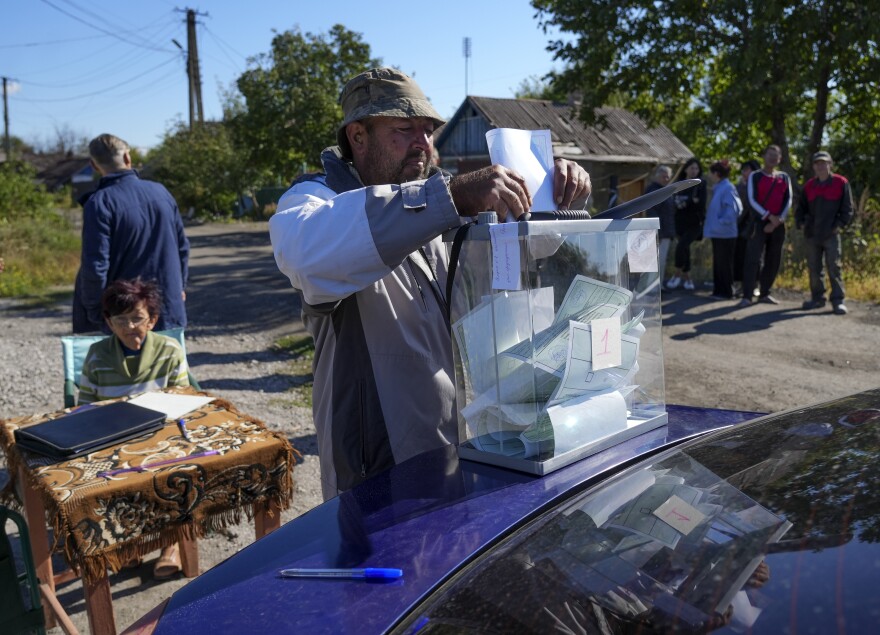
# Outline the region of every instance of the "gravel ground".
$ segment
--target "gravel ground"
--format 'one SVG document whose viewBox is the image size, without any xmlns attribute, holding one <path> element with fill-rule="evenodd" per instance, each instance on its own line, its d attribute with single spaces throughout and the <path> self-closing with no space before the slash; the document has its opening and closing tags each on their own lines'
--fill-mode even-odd
<svg viewBox="0 0 880 635">
<path fill-rule="evenodd" d="M 848 302 L 851 314 L 843 318 L 828 311 L 801 312 L 801 294 L 779 292 L 780 306 L 762 304 L 739 310 L 730 302 L 713 302 L 707 297 L 711 290 L 703 286 L 699 292 L 665 292 L 663 300 L 663 345 L 667 403 L 769 412 L 802 406 L 880 385 L 880 306 Z M 190 322 L 187 332 L 188 358 L 201 387 L 236 404 L 240 410 L 264 421 L 271 428 L 283 431 L 304 457 L 294 472 L 296 490 L 293 507 L 281 516 L 284 523 L 321 502 L 314 430 L 309 408 L 300 407 L 289 390 L 304 381 L 302 365 L 295 366 L 290 355 L 272 350 L 279 337 L 302 333 L 297 296 L 274 265 L 265 222 L 248 224 L 195 226 L 187 229 L 193 247 L 187 304 Z M 58 305 L 29 309 L 18 302 L 0 300 L 0 418 L 53 410 L 62 407 L 62 376 L 59 337 L 70 331 L 69 290 L 60 290 Z M 140 568 L 110 576 L 118 629 L 122 630 L 185 583 L 185 578 L 158 583 L 151 575 L 155 553 Z M 199 542 L 200 565 L 204 571 L 253 541 L 252 527 L 242 524 Z M 80 582 L 60 586 L 59 597 L 82 632 L 88 632 Z"/>
</svg>

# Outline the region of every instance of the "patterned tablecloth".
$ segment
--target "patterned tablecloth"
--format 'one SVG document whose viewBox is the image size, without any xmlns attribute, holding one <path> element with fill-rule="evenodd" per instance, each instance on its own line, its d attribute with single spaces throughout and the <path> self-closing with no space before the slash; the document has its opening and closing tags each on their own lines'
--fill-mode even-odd
<svg viewBox="0 0 880 635">
<path fill-rule="evenodd" d="M 89 580 L 95 580 L 108 568 L 117 572 L 123 563 L 183 538 L 200 538 L 215 529 L 240 521 L 243 513 L 251 520 L 255 506 L 274 502 L 280 510 L 289 507 L 292 495 L 292 473 L 296 452 L 282 434 L 267 430 L 262 422 L 241 413 L 227 401 L 217 399 L 184 416 L 191 441 L 186 441 L 176 423 L 169 420 L 162 429 L 81 457 L 59 462 L 16 447 L 13 430 L 65 415 L 69 410 L 0 421 L 0 443 L 5 451 L 13 479 L 23 464 L 27 485 L 37 491 L 42 498 L 54 536 L 54 548 L 63 550 L 67 563 Z M 139 471 L 99 477 L 99 473 L 179 458 L 183 461 Z M 167 391 L 188 394 L 208 395 L 186 387 Z M 221 454 L 184 459 L 188 456 L 218 449 Z M 6 489 L 8 500 L 15 487 L 14 482 Z"/>
</svg>

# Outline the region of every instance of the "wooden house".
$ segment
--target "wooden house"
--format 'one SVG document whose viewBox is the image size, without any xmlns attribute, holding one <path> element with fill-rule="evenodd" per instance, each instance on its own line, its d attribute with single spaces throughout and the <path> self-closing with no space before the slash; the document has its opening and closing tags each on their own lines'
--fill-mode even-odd
<svg viewBox="0 0 880 635">
<path fill-rule="evenodd" d="M 650 128 L 636 115 L 620 108 L 601 108 L 597 110 L 598 122 L 589 127 L 577 118 L 576 109 L 572 105 L 544 100 L 482 97 L 468 96 L 435 139 L 435 146 L 440 156 L 441 166 L 453 173 L 468 172 L 490 164 L 485 133 L 492 128 L 547 129 L 551 131 L 554 156 L 577 161 L 590 173 L 594 192 L 588 206 L 597 210 L 607 209 L 610 199 L 620 203 L 641 195 L 650 181 L 654 168 L 660 164 L 669 165 L 675 173 L 693 153 L 665 126 Z"/>
</svg>

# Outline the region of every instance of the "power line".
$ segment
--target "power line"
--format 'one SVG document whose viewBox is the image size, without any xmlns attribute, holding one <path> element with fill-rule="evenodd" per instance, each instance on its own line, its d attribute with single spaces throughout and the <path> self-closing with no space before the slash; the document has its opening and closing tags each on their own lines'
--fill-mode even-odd
<svg viewBox="0 0 880 635">
<path fill-rule="evenodd" d="M 229 55 L 226 50 L 227 48 L 234 53 L 246 61 L 246 57 L 237 51 L 225 42 L 205 26 L 203 24 L 203 29 L 218 45 L 219 50 L 221 51 L 232 64 L 236 71 L 241 72 L 242 68 L 240 64 Z"/>
<path fill-rule="evenodd" d="M 65 98 L 49 99 L 32 99 L 19 97 L 15 100 L 30 103 L 40 103 L 63 102 L 72 101 L 106 93 L 122 86 L 126 85 L 143 77 L 149 73 L 157 69 L 176 61 L 176 59 L 169 59 L 137 75 L 110 87 L 105 88 L 85 94 Z"/>
<path fill-rule="evenodd" d="M 115 75 L 124 73 L 127 77 L 132 71 L 133 62 L 145 59 L 140 49 L 130 49 L 118 55 L 108 55 L 108 49 L 94 51 L 88 55 L 56 66 L 52 71 L 72 65 L 81 65 L 84 60 L 97 56 L 107 59 L 112 60 L 106 64 L 97 66 L 93 64 L 88 65 L 89 70 L 84 74 L 77 76 L 67 75 L 68 82 L 57 84 L 51 84 L 26 80 L 21 83 L 25 85 L 38 88 L 55 89 L 61 89 L 82 85 L 98 78 L 108 79 Z M 158 28 L 166 29 L 172 24 L 163 24 Z M 30 74 L 45 74 L 38 71 Z M 111 46 L 120 46 L 117 42 Z"/>
<path fill-rule="evenodd" d="M 0 44 L 0 49 L 20 48 L 53 45 L 65 43 L 89 40 L 94 40 L 96 36 L 89 36 L 85 37 L 71 38 L 66 39 L 38 42 L 32 42 L 16 44 Z M 97 36 L 100 37 L 108 37 L 106 36 Z"/>
<path fill-rule="evenodd" d="M 121 41 L 125 42 L 131 45 L 140 46 L 147 49 L 163 52 L 172 52 L 168 48 L 160 48 L 147 44 L 138 44 L 116 33 L 109 31 L 87 21 L 69 12 L 47 0 L 40 0 L 44 3 L 63 14 L 87 26 Z"/>
</svg>

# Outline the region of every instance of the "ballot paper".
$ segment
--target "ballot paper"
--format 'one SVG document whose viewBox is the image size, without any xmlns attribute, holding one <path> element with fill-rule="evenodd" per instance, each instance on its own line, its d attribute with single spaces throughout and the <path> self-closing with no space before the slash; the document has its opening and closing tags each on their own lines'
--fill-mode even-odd
<svg viewBox="0 0 880 635">
<path fill-rule="evenodd" d="M 507 373 L 503 364 L 500 368 L 495 368 L 497 353 L 530 338 L 532 330 L 541 331 L 549 327 L 554 318 L 552 286 L 524 291 L 505 291 L 487 296 L 467 314 L 453 324 L 453 333 L 456 340 L 469 386 L 478 393 L 482 393 L 497 381 L 499 372 L 503 375 Z"/>
<path fill-rule="evenodd" d="M 554 163 L 550 130 L 523 130 L 507 128 L 497 128 L 487 131 L 486 136 L 491 162 L 516 171 L 524 178 L 532 200 L 530 211 L 555 211 L 557 207 L 553 197 L 553 177 Z"/>
<path fill-rule="evenodd" d="M 164 413 L 168 419 L 177 419 L 199 408 L 215 398 L 196 395 L 182 395 L 156 391 L 144 393 L 129 400 L 130 403 Z"/>
<path fill-rule="evenodd" d="M 576 275 L 569 287 L 553 322 L 566 322 L 583 313 L 593 307 L 604 305 L 611 305 L 623 307 L 628 307 L 632 300 L 633 294 L 628 289 L 581 275 Z M 594 319 L 598 317 L 610 317 L 604 315 L 600 316 L 588 315 L 586 319 Z M 578 321 L 585 321 L 583 318 Z"/>
<path fill-rule="evenodd" d="M 591 325 L 570 321 L 569 327 L 568 347 L 562 380 L 548 401 L 553 404 L 581 396 L 587 392 L 597 392 L 618 389 L 629 384 L 637 361 L 639 346 L 639 338 L 621 334 L 621 362 L 620 366 L 595 370 L 592 363 L 592 346 Z"/>
<path fill-rule="evenodd" d="M 469 440 L 477 449 L 509 456 L 532 458 L 551 452 L 557 455 L 628 429 L 628 400 L 636 388 L 640 336 L 646 331 L 642 323 L 644 311 L 626 321 L 633 294 L 628 289 L 578 274 L 571 282 L 557 310 L 553 311 L 554 289 L 549 287 L 523 291 L 504 291 L 487 296 L 466 315 L 453 324 L 452 330 L 459 352 L 468 392 L 475 395 L 460 412 L 469 430 Z M 601 353 L 614 348 L 619 358 L 594 364 L 594 351 Z"/>
<path fill-rule="evenodd" d="M 594 443 L 627 428 L 627 412 L 625 399 L 621 392 L 615 390 L 606 393 L 583 395 L 547 409 L 552 428 L 555 454 L 560 454 L 588 444 Z"/>
<path fill-rule="evenodd" d="M 525 340 L 501 352 L 502 355 L 528 362 L 534 361 L 535 367 L 561 377 L 569 345 L 569 321 L 558 321 L 558 314 L 552 325 L 546 329 L 536 334 L 532 340 Z M 586 307 L 579 313 L 572 316 L 570 321 L 586 323 L 596 319 L 612 318 L 621 316 L 628 307 L 609 304 L 601 304 Z"/>
</svg>

